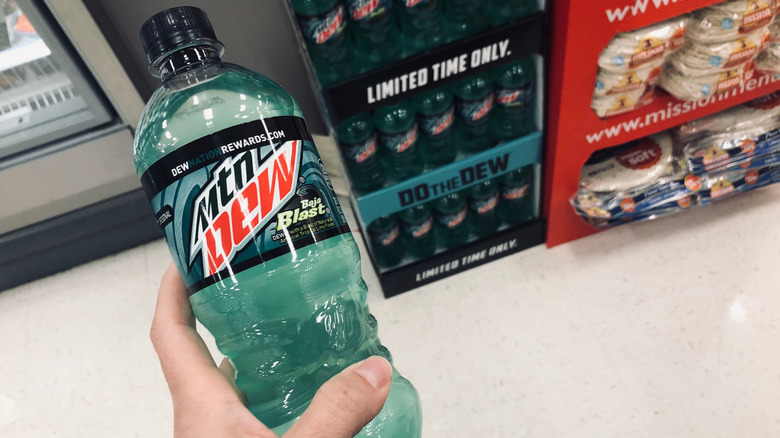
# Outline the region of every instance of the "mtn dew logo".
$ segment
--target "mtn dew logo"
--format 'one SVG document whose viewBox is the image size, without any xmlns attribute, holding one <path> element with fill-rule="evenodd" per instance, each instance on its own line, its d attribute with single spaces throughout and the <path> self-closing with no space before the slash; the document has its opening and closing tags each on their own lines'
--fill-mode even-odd
<svg viewBox="0 0 780 438">
<path fill-rule="evenodd" d="M 446 132 L 452 125 L 454 121 L 454 107 L 451 107 L 447 110 L 440 114 L 429 116 L 418 115 L 418 119 L 420 123 L 420 128 L 428 137 L 436 137 Z"/>
<path fill-rule="evenodd" d="M 299 21 L 304 34 L 308 40 L 319 45 L 326 43 L 333 37 L 342 33 L 346 27 L 346 23 L 344 15 L 344 7 L 339 2 L 333 9 L 321 15 L 312 17 L 307 17 L 299 16 Z"/>
<path fill-rule="evenodd" d="M 349 0 L 347 3 L 351 19 L 354 21 L 359 21 L 367 18 L 371 18 L 375 13 L 383 13 L 386 9 L 385 0 Z"/>
<path fill-rule="evenodd" d="M 410 8 L 417 6 L 418 4 L 422 4 L 427 3 L 428 0 L 403 0 L 403 3 L 405 7 Z"/>
<path fill-rule="evenodd" d="M 258 166 L 258 150 L 251 150 L 226 159 L 211 172 L 212 177 L 193 200 L 189 264 L 193 264 L 201 257 L 204 274 L 210 276 L 226 267 L 233 259 L 276 214 L 294 195 L 300 168 L 301 140 L 285 142 L 267 159 Z"/>
<path fill-rule="evenodd" d="M 458 101 L 457 106 L 458 112 L 461 118 L 468 122 L 474 123 L 479 121 L 486 117 L 493 108 L 494 96 L 492 92 L 485 97 L 481 99 L 469 101 Z"/>
</svg>

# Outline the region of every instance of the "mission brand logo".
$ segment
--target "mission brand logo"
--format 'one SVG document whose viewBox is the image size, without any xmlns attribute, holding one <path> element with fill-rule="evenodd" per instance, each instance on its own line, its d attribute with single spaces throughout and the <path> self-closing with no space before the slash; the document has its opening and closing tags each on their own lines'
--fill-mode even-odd
<svg viewBox="0 0 780 438">
<path fill-rule="evenodd" d="M 213 168 L 210 178 L 196 196 L 193 202 L 193 213 L 191 227 L 189 262 L 192 267 L 201 257 L 204 276 L 210 276 L 226 267 L 234 258 L 295 194 L 296 185 L 300 172 L 300 159 L 302 151 L 302 140 L 287 141 L 280 145 L 260 163 L 259 150 L 254 149 L 226 159 Z"/>
</svg>

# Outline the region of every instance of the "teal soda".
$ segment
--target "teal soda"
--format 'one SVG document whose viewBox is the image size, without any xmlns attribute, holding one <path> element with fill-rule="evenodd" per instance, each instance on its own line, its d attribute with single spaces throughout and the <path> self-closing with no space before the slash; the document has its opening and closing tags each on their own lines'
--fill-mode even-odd
<svg viewBox="0 0 780 438">
<path fill-rule="evenodd" d="M 456 112 L 460 125 L 457 133 L 459 148 L 466 154 L 474 154 L 491 148 L 496 142 L 489 128 L 491 115 L 494 103 L 493 86 L 490 73 L 485 72 L 469 77 L 455 83 L 452 88 L 455 99 Z"/>
<path fill-rule="evenodd" d="M 434 254 L 436 250 L 436 241 L 433 222 L 432 208 L 427 204 L 421 204 L 402 211 L 400 215 L 402 235 L 407 254 L 416 259 L 424 259 Z"/>
<path fill-rule="evenodd" d="M 224 46 L 218 41 L 204 12 L 191 6 L 166 10 L 150 18 L 141 28 L 141 39 L 153 72 L 163 82 L 149 100 L 141 116 L 134 145 L 134 164 L 187 290 L 194 315 L 213 335 L 220 350 L 235 366 L 237 387 L 246 394 L 250 412 L 277 433 L 282 435 L 309 405 L 316 390 L 326 381 L 351 364 L 373 355 L 391 356 L 378 340 L 376 322 L 366 306 L 367 290 L 360 271 L 359 253 L 297 104 L 281 87 L 259 73 L 220 61 Z M 390 394 L 382 412 L 356 436 L 420 437 L 421 420 L 420 402 L 413 386 L 395 370 Z"/>
<path fill-rule="evenodd" d="M 435 222 L 435 231 L 438 243 L 442 246 L 449 249 L 455 248 L 461 246 L 466 243 L 469 237 L 469 226 L 467 221 L 468 213 L 467 201 L 463 193 L 457 192 L 453 192 L 434 201 L 433 206 Z"/>
<path fill-rule="evenodd" d="M 338 125 L 336 132 L 342 156 L 354 190 L 359 193 L 366 193 L 374 191 L 382 187 L 387 179 L 380 159 L 378 139 L 371 116 L 367 114 L 361 114 L 349 118 Z"/>
<path fill-rule="evenodd" d="M 403 51 L 393 10 L 393 0 L 345 0 L 351 28 L 353 33 L 358 54 L 358 68 L 364 72 L 390 63 L 401 58 Z"/>
<path fill-rule="evenodd" d="M 523 17 L 530 15 L 538 10 L 537 0 L 490 0 L 490 18 L 492 26 L 498 26 L 509 23 Z"/>
<path fill-rule="evenodd" d="M 353 43 L 349 33 L 347 12 L 340 0 L 292 0 L 292 4 L 308 51 L 320 82 L 324 86 L 346 79 L 356 74 Z"/>
<path fill-rule="evenodd" d="M 442 45 L 446 40 L 443 26 L 444 22 L 441 4 L 442 0 L 395 0 L 400 19 L 402 36 L 408 55 L 416 54 Z"/>
<path fill-rule="evenodd" d="M 424 164 L 420 155 L 418 142 L 419 138 L 418 125 L 416 121 L 416 114 L 410 102 L 403 101 L 395 105 L 382 107 L 376 110 L 374 114 L 374 121 L 379 134 L 380 142 L 383 148 L 383 159 L 390 176 L 401 181 L 418 175 L 422 172 Z"/>
<path fill-rule="evenodd" d="M 533 165 L 529 165 L 518 169 L 514 170 L 504 175 L 499 178 L 499 189 L 500 197 L 498 205 L 498 214 L 502 222 L 513 225 L 525 222 L 531 220 L 533 215 L 534 197 L 533 191 L 535 174 Z"/>
<path fill-rule="evenodd" d="M 480 33 L 487 28 L 489 23 L 487 13 L 487 7 L 486 0 L 444 0 L 444 6 L 445 28 L 447 36 L 447 41 L 454 41 L 466 37 Z"/>
<path fill-rule="evenodd" d="M 451 92 L 446 88 L 440 88 L 417 95 L 413 99 L 413 104 L 416 111 L 420 134 L 421 151 L 427 165 L 432 168 L 436 168 L 454 161 L 456 157 L 458 148 L 455 138 L 455 119 L 454 100 Z"/>
<path fill-rule="evenodd" d="M 493 135 L 499 142 L 508 141 L 528 134 L 534 130 L 535 74 L 535 66 L 532 58 L 524 58 L 503 65 L 492 71 L 492 79 L 494 83 L 494 106 L 491 120 Z"/>
<path fill-rule="evenodd" d="M 367 228 L 368 240 L 372 250 L 376 264 L 381 267 L 386 268 L 392 267 L 398 265 L 405 255 L 404 245 L 401 236 L 400 224 L 395 215 L 387 215 L 379 218 L 373 221 Z"/>
<path fill-rule="evenodd" d="M 493 179 L 484 181 L 473 186 L 468 189 L 469 222 L 472 233 L 479 237 L 484 237 L 493 234 L 498 228 L 500 224 L 500 220 L 498 215 L 499 189 L 498 182 Z"/>
</svg>

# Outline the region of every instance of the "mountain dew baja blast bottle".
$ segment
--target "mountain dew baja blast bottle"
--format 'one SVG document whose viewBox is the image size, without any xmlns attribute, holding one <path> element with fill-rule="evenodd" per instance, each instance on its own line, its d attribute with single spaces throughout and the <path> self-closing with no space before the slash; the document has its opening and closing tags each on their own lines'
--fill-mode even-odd
<svg viewBox="0 0 780 438">
<path fill-rule="evenodd" d="M 218 41 L 204 12 L 196 8 L 182 7 L 165 10 L 149 19 L 141 28 L 141 38 L 153 71 L 163 82 L 150 99 L 140 119 L 134 146 L 135 166 L 180 273 L 188 289 L 195 317 L 214 335 L 219 349 L 236 366 L 236 384 L 247 396 L 249 409 L 256 417 L 281 436 L 304 411 L 321 384 L 351 364 L 373 355 L 391 356 L 377 339 L 376 322 L 366 307 L 366 287 L 360 275 L 359 253 L 297 104 L 282 88 L 262 75 L 235 65 L 221 62 L 222 44 Z M 358 436 L 406 438 L 420 436 L 421 414 L 418 396 L 410 383 L 395 371 L 389 398 L 378 416 Z"/>
<path fill-rule="evenodd" d="M 535 92 L 534 87 L 535 68 L 532 58 L 524 58 L 504 65 L 492 71 L 492 78 L 494 82 L 494 107 L 491 122 L 493 129 L 493 135 L 500 141 L 507 141 L 528 134 L 534 130 L 533 113 L 533 108 Z"/>
<path fill-rule="evenodd" d="M 534 165 L 529 165 L 510 172 L 500 177 L 499 181 L 500 190 L 499 188 L 500 196 L 498 207 L 498 213 L 499 217 L 504 223 L 511 224 L 517 224 L 528 221 L 532 219 L 534 196 L 533 192 L 534 176 Z"/>
<path fill-rule="evenodd" d="M 392 8 L 392 0 L 345 0 L 352 29 L 355 36 L 355 42 L 359 52 L 359 58 L 365 65 L 365 69 L 369 70 L 392 62 L 400 58 L 404 52 L 401 44 L 394 14 Z"/>
<path fill-rule="evenodd" d="M 456 112 L 460 122 L 460 128 L 457 133 L 461 150 L 467 154 L 474 154 L 488 149 L 497 143 L 489 130 L 491 114 L 494 103 L 493 85 L 490 73 L 484 72 L 464 79 L 454 84 L 453 89 L 456 105 Z"/>
<path fill-rule="evenodd" d="M 457 154 L 457 143 L 455 142 L 454 129 L 455 114 L 453 97 L 447 88 L 440 88 L 416 96 L 413 100 L 419 126 L 421 150 L 427 165 L 432 168 L 436 168 L 454 161 Z"/>
<path fill-rule="evenodd" d="M 379 143 L 371 116 L 367 114 L 361 114 L 347 119 L 338 126 L 336 132 L 341 150 L 352 185 L 356 192 L 365 193 L 380 189 L 384 184 L 386 177 L 379 155 Z"/>
<path fill-rule="evenodd" d="M 354 65 L 353 47 L 347 27 L 348 19 L 346 9 L 339 0 L 292 0 L 292 5 L 298 20 L 300 28 L 318 77 L 323 87 L 350 77 L 356 73 Z"/>
<path fill-rule="evenodd" d="M 404 41 L 409 55 L 418 53 L 438 46 L 444 43 L 446 36 L 443 27 L 443 16 L 441 8 L 441 0 L 395 0 L 401 21 L 401 29 Z"/>
<path fill-rule="evenodd" d="M 466 243 L 469 237 L 469 226 L 467 221 L 468 213 L 467 202 L 464 194 L 458 192 L 454 192 L 439 198 L 435 201 L 433 205 L 435 221 L 435 231 L 439 244 L 449 249 L 455 248 L 461 246 Z"/>
<path fill-rule="evenodd" d="M 419 136 L 414 110 L 408 101 L 403 101 L 395 105 L 382 107 L 376 110 L 374 114 L 374 121 L 379 134 L 380 142 L 383 147 L 383 159 L 390 175 L 397 180 L 402 181 L 418 175 L 422 172 L 424 164 L 420 156 L 418 144 Z"/>
</svg>

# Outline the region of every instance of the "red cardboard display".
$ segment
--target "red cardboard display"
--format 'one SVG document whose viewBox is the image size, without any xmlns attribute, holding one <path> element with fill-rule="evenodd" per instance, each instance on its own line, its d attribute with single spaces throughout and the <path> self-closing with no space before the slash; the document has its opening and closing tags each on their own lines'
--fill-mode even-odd
<svg viewBox="0 0 780 438">
<path fill-rule="evenodd" d="M 594 151 L 625 143 L 719 111 L 776 90 L 780 88 L 780 78 L 759 74 L 732 91 L 706 99 L 688 102 L 678 100 L 658 88 L 653 102 L 640 109 L 601 120 L 590 107 L 597 73 L 599 55 L 616 34 L 641 28 L 719 2 L 711 0 L 558 0 L 552 3 L 553 24 L 552 29 L 548 110 L 548 130 L 544 173 L 545 184 L 543 209 L 548 225 L 546 243 L 551 247 L 594 233 L 596 229 L 585 224 L 575 213 L 568 200 L 577 190 L 581 167 Z"/>
</svg>

